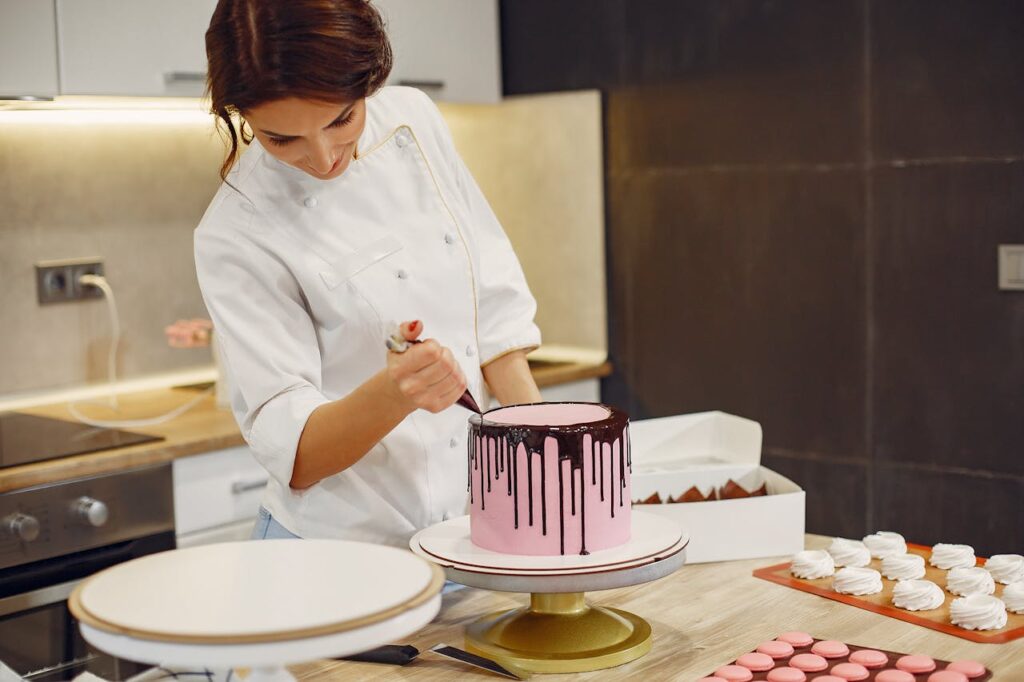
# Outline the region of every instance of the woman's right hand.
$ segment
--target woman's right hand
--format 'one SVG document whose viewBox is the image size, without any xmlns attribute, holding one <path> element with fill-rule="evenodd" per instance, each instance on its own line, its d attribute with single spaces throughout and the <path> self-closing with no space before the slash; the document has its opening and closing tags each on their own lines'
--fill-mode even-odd
<svg viewBox="0 0 1024 682">
<path fill-rule="evenodd" d="M 453 405 L 465 391 L 467 386 L 465 376 L 450 350 L 432 338 L 419 343 L 411 343 L 404 353 L 388 352 L 387 363 L 387 374 L 398 395 L 410 412 L 418 408 L 437 413 Z M 402 323 L 400 328 L 403 336 L 409 342 L 415 341 L 423 331 L 423 325 L 418 321 Z"/>
</svg>

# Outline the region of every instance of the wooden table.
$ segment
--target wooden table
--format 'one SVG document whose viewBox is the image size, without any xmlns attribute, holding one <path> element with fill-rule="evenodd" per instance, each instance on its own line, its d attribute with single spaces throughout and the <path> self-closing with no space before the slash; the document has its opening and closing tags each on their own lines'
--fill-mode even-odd
<svg viewBox="0 0 1024 682">
<path fill-rule="evenodd" d="M 534 677 L 539 680 L 587 679 L 600 680 L 644 679 L 650 682 L 666 680 L 696 680 L 786 630 L 802 630 L 819 637 L 909 653 L 921 653 L 948 660 L 967 658 L 981 661 L 995 671 L 994 680 L 1024 680 L 1024 638 L 1005 644 L 978 644 L 752 577 L 753 569 L 785 561 L 786 557 L 688 566 L 660 581 L 640 586 L 588 594 L 589 601 L 632 611 L 650 621 L 655 633 L 652 652 L 631 664 L 598 672 Z M 431 655 L 424 655 L 405 668 L 374 664 L 326 661 L 291 667 L 299 680 L 440 680 L 463 679 L 496 680 L 501 678 Z M 527 604 L 529 595 L 494 593 L 467 588 L 445 596 L 439 618 L 407 641 L 423 651 L 440 642 L 462 647 L 462 627 L 486 612 Z M 807 535 L 808 549 L 825 549 L 832 538 Z"/>
</svg>

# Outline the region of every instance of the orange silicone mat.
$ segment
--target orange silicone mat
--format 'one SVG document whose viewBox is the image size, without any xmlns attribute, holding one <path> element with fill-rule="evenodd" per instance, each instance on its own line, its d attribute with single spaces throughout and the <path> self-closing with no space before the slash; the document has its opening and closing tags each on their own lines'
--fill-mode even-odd
<svg viewBox="0 0 1024 682">
<path fill-rule="evenodd" d="M 796 578 L 790 573 L 790 562 L 757 569 L 752 574 L 756 577 L 863 609 L 979 643 L 1005 643 L 1024 636 L 1024 615 L 1009 613 L 1006 626 L 997 630 L 975 631 L 964 629 L 949 623 L 949 605 L 957 596 L 946 591 L 946 599 L 942 606 L 934 610 L 911 612 L 891 606 L 892 592 L 896 581 L 882 578 L 883 589 L 880 593 L 860 596 L 837 593 L 831 589 L 832 577 L 811 580 Z M 945 590 L 947 571 L 933 567 L 927 561 L 931 554 L 931 547 L 909 544 L 907 552 L 922 555 L 926 561 L 926 574 L 923 579 L 932 581 Z M 882 560 L 872 559 L 870 567 L 880 571 Z M 997 582 L 994 596 L 1000 597 L 1004 586 Z M 977 565 L 983 565 L 985 560 L 980 558 Z"/>
</svg>

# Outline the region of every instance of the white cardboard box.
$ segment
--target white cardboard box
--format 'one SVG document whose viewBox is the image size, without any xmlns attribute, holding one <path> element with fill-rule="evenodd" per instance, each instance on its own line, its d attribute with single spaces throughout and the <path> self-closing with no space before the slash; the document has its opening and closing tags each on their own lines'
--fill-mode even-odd
<svg viewBox="0 0 1024 682">
<path fill-rule="evenodd" d="M 657 492 L 663 500 L 680 495 L 694 484 L 706 494 L 711 486 L 721 487 L 731 478 L 749 490 L 766 482 L 769 495 L 749 498 L 688 503 L 634 504 L 636 508 L 670 518 L 680 523 L 690 535 L 691 541 L 687 551 L 687 563 L 696 563 L 788 555 L 804 549 L 805 493 L 797 484 L 760 464 L 762 430 L 758 422 L 716 411 L 634 421 L 630 425 L 632 460 L 631 486 L 633 500 L 642 500 Z"/>
</svg>

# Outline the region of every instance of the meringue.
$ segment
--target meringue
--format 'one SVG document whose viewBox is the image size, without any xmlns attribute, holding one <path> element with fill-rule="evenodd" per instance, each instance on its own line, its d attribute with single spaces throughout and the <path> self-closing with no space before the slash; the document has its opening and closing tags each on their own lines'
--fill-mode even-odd
<svg viewBox="0 0 1024 682">
<path fill-rule="evenodd" d="M 1024 580 L 1024 556 L 1013 554 L 1005 554 L 1001 555 L 993 555 L 986 562 L 984 568 L 988 570 L 992 576 L 994 580 L 1004 584 L 1009 584 Z"/>
<path fill-rule="evenodd" d="M 953 600 L 950 605 L 950 618 L 952 623 L 968 630 L 985 630 L 998 629 L 1004 627 L 1007 621 L 1007 614 L 1005 605 L 999 598 L 979 593 Z"/>
<path fill-rule="evenodd" d="M 793 556 L 790 570 L 795 577 L 807 579 L 815 579 L 830 576 L 835 572 L 835 564 L 830 554 L 823 550 L 808 550 L 799 552 Z"/>
<path fill-rule="evenodd" d="M 1024 614 L 1024 581 L 1020 581 L 1009 584 L 1005 587 L 1001 597 L 1008 611 L 1020 614 Z"/>
<path fill-rule="evenodd" d="M 976 560 L 973 548 L 967 545 L 949 544 L 942 543 L 934 545 L 930 559 L 931 565 L 944 570 L 963 567 L 963 568 L 975 566 Z"/>
<path fill-rule="evenodd" d="M 945 602 L 945 593 L 936 583 L 926 580 L 917 580 L 911 579 L 900 581 L 894 586 L 892 600 L 893 604 L 900 608 L 911 611 L 920 611 L 936 609 Z"/>
<path fill-rule="evenodd" d="M 833 590 L 840 593 L 857 595 L 874 594 L 880 592 L 883 588 L 881 577 L 878 571 L 870 568 L 856 567 L 847 567 L 836 571 L 833 583 Z"/>
<path fill-rule="evenodd" d="M 867 547 L 863 542 L 856 540 L 841 538 L 835 538 L 832 542 L 828 550 L 834 560 L 836 566 L 844 566 L 863 567 L 868 565 L 871 560 L 871 554 Z"/>
<path fill-rule="evenodd" d="M 874 534 L 864 537 L 863 541 L 870 551 L 872 557 L 880 559 L 896 554 L 904 554 L 907 550 L 906 542 L 902 535 L 894 532 L 880 531 Z"/>
<path fill-rule="evenodd" d="M 926 572 L 924 558 L 916 554 L 899 554 L 886 557 L 882 560 L 881 567 L 881 573 L 887 578 L 897 580 L 919 579 L 925 576 Z"/>
<path fill-rule="evenodd" d="M 963 596 L 974 594 L 993 594 L 995 590 L 995 583 L 990 573 L 983 568 L 977 567 L 969 568 L 954 568 L 947 573 L 947 591 Z"/>
</svg>

